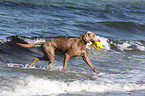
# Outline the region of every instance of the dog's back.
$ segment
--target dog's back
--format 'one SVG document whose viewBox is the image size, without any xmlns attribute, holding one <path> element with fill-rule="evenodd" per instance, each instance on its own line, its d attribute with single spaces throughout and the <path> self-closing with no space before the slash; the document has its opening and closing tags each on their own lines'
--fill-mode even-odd
<svg viewBox="0 0 145 96">
<path fill-rule="evenodd" d="M 55 51 L 62 52 L 62 53 L 66 53 L 71 47 L 73 43 L 75 38 L 66 38 L 60 37 L 62 38 L 54 38 L 49 40 L 44 43 L 44 45 L 53 47 Z"/>
</svg>

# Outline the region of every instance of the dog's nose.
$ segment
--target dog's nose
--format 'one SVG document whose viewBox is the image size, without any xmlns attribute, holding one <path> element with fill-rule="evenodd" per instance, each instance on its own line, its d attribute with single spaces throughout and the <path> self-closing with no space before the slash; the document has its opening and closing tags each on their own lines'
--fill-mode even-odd
<svg viewBox="0 0 145 96">
<path fill-rule="evenodd" d="M 96 36 L 91 40 L 93 41 L 100 42 L 100 39 L 96 38 L 98 37 Z"/>
<path fill-rule="evenodd" d="M 94 41 L 100 42 L 100 39 L 96 38 Z"/>
</svg>

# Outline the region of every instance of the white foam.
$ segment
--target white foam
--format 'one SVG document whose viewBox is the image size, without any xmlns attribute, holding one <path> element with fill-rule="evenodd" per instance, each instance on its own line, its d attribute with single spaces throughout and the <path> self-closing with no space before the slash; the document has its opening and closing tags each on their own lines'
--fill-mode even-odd
<svg viewBox="0 0 145 96">
<path fill-rule="evenodd" d="M 129 41 L 131 42 L 127 41 L 122 44 L 118 44 L 118 46 L 121 51 L 127 50 L 131 50 L 135 49 L 131 47 L 133 45 L 137 47 L 135 48 L 141 51 L 145 51 L 145 46 L 138 41 Z"/>
<path fill-rule="evenodd" d="M 127 48 L 132 45 L 126 42 L 122 43 L 124 44 L 118 44 L 119 48 L 121 51 L 128 50 L 132 50 L 132 48 Z"/>
<path fill-rule="evenodd" d="M 136 43 L 137 49 L 138 49 L 142 51 L 145 51 L 145 46 L 143 46 L 140 42 L 136 42 L 137 44 Z"/>
<path fill-rule="evenodd" d="M 9 66 L 7 67 L 21 67 L 25 68 L 26 66 L 23 64 L 10 63 L 6 64 Z"/>
<path fill-rule="evenodd" d="M 24 96 L 41 95 L 49 95 L 53 96 L 59 94 L 66 93 L 87 92 L 94 92 L 98 93 L 109 92 L 121 92 L 137 90 L 144 90 L 145 88 L 145 84 L 141 85 L 134 83 L 109 83 L 101 82 L 103 83 L 96 81 L 91 81 L 87 80 L 85 81 L 81 81 L 67 82 L 56 80 L 52 80 L 45 78 L 40 78 L 32 76 L 28 76 L 30 77 L 23 77 L 19 80 L 17 81 L 15 85 L 15 89 L 12 91 L 3 91 L 0 95 L 9 96 Z M 20 83 L 17 83 L 18 82 Z"/>
<path fill-rule="evenodd" d="M 110 44 L 108 42 L 108 38 L 101 37 L 97 36 L 98 40 L 99 38 L 101 42 L 99 43 L 104 46 L 105 49 L 110 50 Z"/>
</svg>

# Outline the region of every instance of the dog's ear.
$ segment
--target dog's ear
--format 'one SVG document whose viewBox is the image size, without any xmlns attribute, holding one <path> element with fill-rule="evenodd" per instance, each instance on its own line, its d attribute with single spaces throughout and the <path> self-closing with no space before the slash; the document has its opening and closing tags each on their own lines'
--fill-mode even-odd
<svg viewBox="0 0 145 96">
<path fill-rule="evenodd" d="M 83 38 L 87 43 L 91 42 L 90 37 L 91 33 L 90 32 L 86 32 L 83 37 Z"/>
</svg>

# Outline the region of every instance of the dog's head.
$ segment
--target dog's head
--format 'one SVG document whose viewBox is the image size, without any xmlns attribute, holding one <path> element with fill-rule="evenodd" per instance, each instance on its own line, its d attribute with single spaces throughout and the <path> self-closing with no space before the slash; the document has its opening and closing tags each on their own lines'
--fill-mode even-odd
<svg viewBox="0 0 145 96">
<path fill-rule="evenodd" d="M 83 36 L 83 40 L 88 43 L 90 42 L 94 42 L 95 41 L 100 42 L 100 41 L 93 32 L 87 31 L 89 32 L 84 33 Z"/>
</svg>

